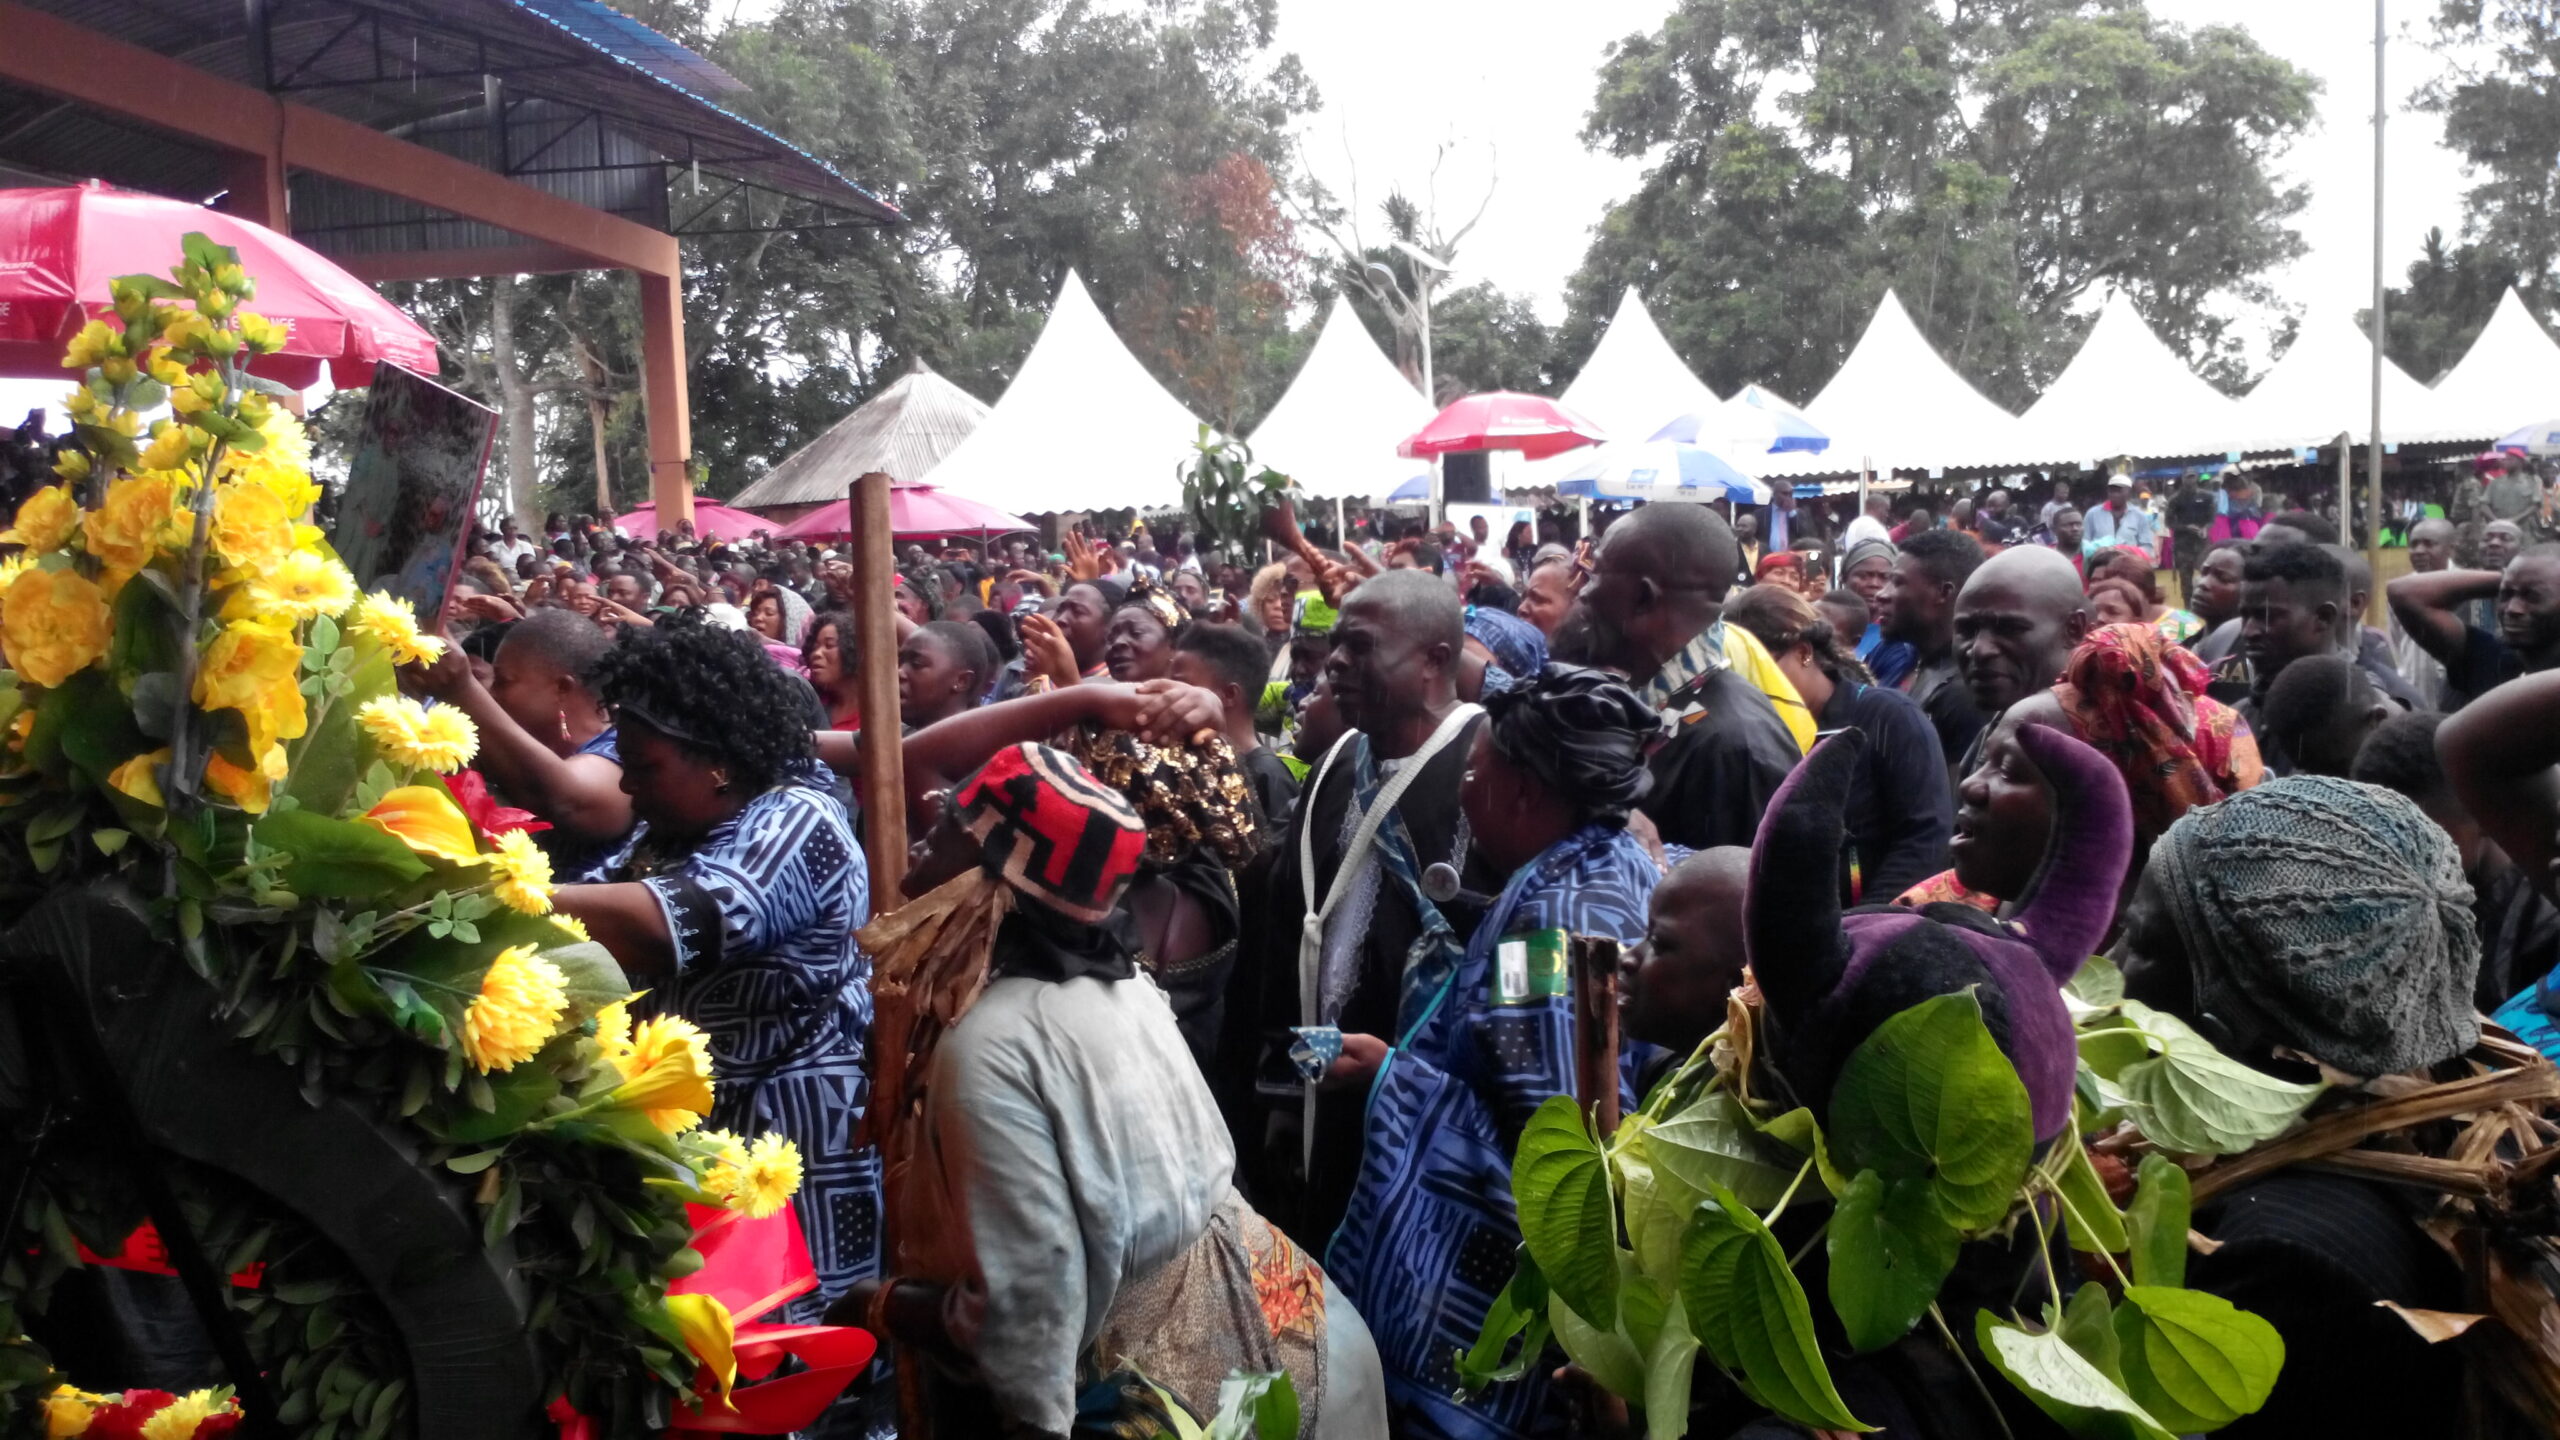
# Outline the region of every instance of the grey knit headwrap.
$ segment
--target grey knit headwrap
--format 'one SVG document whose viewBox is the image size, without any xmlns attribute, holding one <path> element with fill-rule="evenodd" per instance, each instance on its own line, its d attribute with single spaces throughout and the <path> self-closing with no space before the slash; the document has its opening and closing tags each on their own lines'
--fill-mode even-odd
<svg viewBox="0 0 2560 1440">
<path fill-rule="evenodd" d="M 2472 998 L 2480 950 L 2470 888 L 2452 840 L 2404 796 L 2372 786 L 2321 776 L 2298 776 L 2270 782 L 2185 814 L 2158 842 L 2150 857 L 2187 949 L 2198 1010 L 2219 1018 L 2239 1044 L 2282 1044 L 2358 1076 L 2377 1076 L 2428 1066 L 2469 1050 L 2479 1039 Z"/>
</svg>

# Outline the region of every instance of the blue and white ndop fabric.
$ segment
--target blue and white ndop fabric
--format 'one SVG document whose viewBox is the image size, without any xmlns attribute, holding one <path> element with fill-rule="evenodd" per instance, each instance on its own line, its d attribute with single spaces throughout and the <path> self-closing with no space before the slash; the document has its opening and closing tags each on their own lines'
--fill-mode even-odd
<svg viewBox="0 0 2560 1440">
<path fill-rule="evenodd" d="M 738 815 L 709 832 L 680 862 L 640 880 L 658 897 L 673 938 L 678 974 L 653 990 L 643 1006 L 690 1019 L 707 1033 L 715 1071 L 715 1108 L 707 1123 L 750 1138 L 775 1130 L 795 1141 L 805 1170 L 796 1205 L 820 1286 L 774 1318 L 813 1319 L 855 1282 L 879 1274 L 880 1166 L 876 1150 L 855 1147 L 852 1133 L 867 1104 L 866 1052 L 872 1018 L 868 962 L 853 935 L 869 919 L 867 863 L 835 798 L 819 789 L 788 781 L 753 799 Z M 647 832 L 645 822 L 590 879 L 620 880 Z"/>
<path fill-rule="evenodd" d="M 1474 1342 L 1493 1299 L 1511 1276 L 1520 1239 L 1510 1186 L 1511 1161 L 1522 1126 L 1546 1098 L 1575 1092 L 1572 988 L 1500 983 L 1496 958 L 1502 938 L 1547 930 L 1608 937 L 1630 944 L 1642 938 L 1657 869 L 1640 844 L 1622 831 L 1593 824 L 1557 844 L 1514 875 L 1455 965 L 1424 963 L 1406 986 L 1404 1036 L 1375 1082 L 1369 1104 L 1362 1169 L 1343 1224 L 1331 1243 L 1325 1267 L 1367 1321 L 1378 1343 L 1398 1435 L 1456 1440 L 1515 1440 L 1565 1434 L 1569 1409 L 1537 1365 L 1520 1381 L 1494 1386 L 1465 1403 L 1454 1399 L 1454 1357 Z"/>
</svg>

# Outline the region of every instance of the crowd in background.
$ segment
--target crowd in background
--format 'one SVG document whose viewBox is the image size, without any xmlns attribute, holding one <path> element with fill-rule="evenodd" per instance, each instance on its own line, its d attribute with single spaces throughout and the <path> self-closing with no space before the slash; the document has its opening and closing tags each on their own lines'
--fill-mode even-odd
<svg viewBox="0 0 2560 1440">
<path fill-rule="evenodd" d="M 2411 564 L 2375 615 L 2368 563 L 2320 513 L 2272 505 L 2245 474 L 2161 487 L 2098 476 L 2087 495 L 1870 498 L 1846 523 L 1811 504 L 1603 509 L 1585 538 L 1563 512 L 1427 527 L 1382 516 L 1261 565 L 1146 529 L 903 549 L 897 574 L 898 728 L 860 712 L 848 557 L 798 541 L 627 537 L 577 517 L 475 538 L 453 613 L 458 651 L 420 686 L 481 720 L 488 782 L 549 822 L 564 909 L 711 1034 L 736 1124 L 792 1132 L 813 1165 L 801 1212 L 823 1285 L 807 1303 L 932 1357 L 933 1403 L 957 1433 L 1054 1433 L 1164 1394 L 1202 1414 L 1230 1368 L 1290 1368 L 1317 1434 L 1488 1437 L 1594 1431 L 1587 1384 L 1541 1370 L 1461 1401 L 1451 1362 L 1482 1324 L 1519 1241 L 1506 1175 L 1522 1123 L 1546 1097 L 1575 1093 L 1572 995 L 1530 940 L 1559 932 L 1623 941 L 1627 1104 L 1726 1020 L 1727 994 L 1755 979 L 1808 1091 L 1883 1012 L 1950 989 L 1989 987 L 2013 1016 L 2050 1010 L 2078 957 L 2105 946 L 2133 993 L 2271 1072 L 2426 1073 L 2469 1049 L 2485 1016 L 2558 1051 L 2560 563 L 2537 476 L 2488 461 L 2438 508 L 2396 516 Z M 2405 1331 L 2341 1317 L 2335 1295 L 2452 1309 L 2444 1257 L 2373 1185 L 2281 1173 L 2199 1211 L 2199 1231 L 2277 1235 L 2197 1274 L 2275 1320 L 2299 1357 L 2255 1433 L 2404 1433 L 2432 1412 L 2315 1379 L 2444 1366 Z M 1780 893 L 1748 878 L 1787 845 L 1785 922 L 1865 945 L 1861 907 L 1900 906 L 1891 963 L 1793 969 L 1748 912 Z M 871 893 L 855 817 L 863 804 L 905 804 L 916 847 L 902 905 Z M 2070 1074 L 2023 1030 L 2002 1034 L 2044 1125 Z M 1858 1373 L 1885 1413 L 1917 1416 L 1943 1400 L 1880 1357 Z M 1701 1373 L 1692 1434 L 1728 1434 L 1752 1420 L 1750 1398 Z M 862 746 L 899 735 L 909 793 L 855 795 Z M 845 1406 L 846 1430 L 885 1426 L 885 1384 Z M 1970 1394 L 2013 1428 L 2043 1434 L 2035 1411 Z M 2042 941 L 2034 964 L 2003 959 L 2001 936 Z"/>
</svg>

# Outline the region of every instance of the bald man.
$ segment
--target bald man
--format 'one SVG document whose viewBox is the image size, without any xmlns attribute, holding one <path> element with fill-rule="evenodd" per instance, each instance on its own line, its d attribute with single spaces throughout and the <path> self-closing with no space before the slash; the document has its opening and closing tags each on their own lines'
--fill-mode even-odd
<svg viewBox="0 0 2560 1440">
<path fill-rule="evenodd" d="M 1371 576 L 1344 598 L 1323 675 L 1346 730 L 1311 777 L 1273 862 L 1249 888 L 1214 1077 L 1236 1138 L 1239 1179 L 1265 1214 L 1310 1250 L 1323 1247 L 1341 1221 L 1359 1171 L 1367 1093 L 1398 1027 L 1402 980 L 1416 942 L 1465 946 L 1483 903 L 1433 902 L 1416 883 L 1436 864 L 1455 870 L 1463 890 L 1479 897 L 1500 891 L 1505 880 L 1469 845 L 1457 796 L 1481 710 L 1458 699 L 1456 681 L 1465 638 L 1463 608 L 1452 586 L 1426 571 L 1406 569 Z M 1340 1049 L 1311 1087 L 1291 1049 L 1308 1029 L 1339 1039 Z M 1365 827 L 1371 806 L 1388 805 L 1396 823 Z M 1312 945 L 1301 948 L 1308 914 L 1323 916 Z M 1312 1008 L 1301 986 L 1312 981 Z"/>
<path fill-rule="evenodd" d="M 1812 716 L 1755 638 L 1721 621 L 1721 605 L 1739 560 L 1737 544 L 1727 523 L 1703 506 L 1655 502 L 1612 524 L 1593 553 L 1593 572 L 1559 634 L 1560 658 L 1601 665 L 1624 673 L 1662 718 L 1665 737 L 1651 758 L 1652 788 L 1642 807 L 1666 841 L 1696 848 L 1751 844 L 1766 804 L 1811 741 Z M 1789 724 L 1790 714 L 1802 722 L 1802 735 Z"/>
<path fill-rule="evenodd" d="M 1998 718 L 2018 701 L 2052 688 L 2070 655 L 2094 624 L 2073 558 L 2042 546 L 2019 546 L 1989 557 L 1966 581 L 1955 602 L 1956 651 L 1966 687 L 1980 713 L 1990 720 L 1950 772 L 1959 782 L 1979 765 L 1984 736 L 1997 727 Z"/>
</svg>

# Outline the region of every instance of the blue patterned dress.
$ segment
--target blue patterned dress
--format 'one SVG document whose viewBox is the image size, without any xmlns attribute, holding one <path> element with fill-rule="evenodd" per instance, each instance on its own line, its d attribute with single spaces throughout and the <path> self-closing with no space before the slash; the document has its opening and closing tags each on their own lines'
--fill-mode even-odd
<svg viewBox="0 0 2560 1440">
<path fill-rule="evenodd" d="M 1511 1276 L 1520 1239 L 1510 1186 L 1511 1160 L 1522 1126 L 1546 1098 L 1575 1092 L 1574 1021 L 1569 978 L 1559 995 L 1496 977 L 1500 940 L 1553 929 L 1633 943 L 1642 938 L 1657 868 L 1642 846 L 1622 830 L 1592 825 L 1579 830 L 1518 871 L 1479 925 L 1461 961 L 1433 976 L 1428 961 L 1407 979 L 1401 1040 L 1372 1087 L 1358 1186 L 1325 1258 L 1326 1269 L 1367 1322 L 1378 1344 L 1396 1436 L 1434 1440 L 1518 1440 L 1566 1434 L 1569 1412 L 1541 1365 L 1517 1382 L 1495 1386 L 1464 1402 L 1454 1399 L 1454 1356 L 1473 1344 L 1492 1301 Z"/>
<path fill-rule="evenodd" d="M 645 822 L 588 880 L 641 882 L 655 894 L 665 914 L 679 972 L 643 1002 L 661 1013 L 681 1014 L 706 1030 L 715 1062 L 716 1104 L 709 1123 L 747 1137 L 778 1130 L 796 1142 L 806 1166 L 797 1206 L 820 1285 L 775 1318 L 812 1319 L 854 1282 L 878 1274 L 880 1173 L 876 1151 L 854 1147 L 853 1132 L 867 1101 L 866 1053 L 872 1016 L 868 963 L 853 934 L 869 918 L 867 865 L 839 803 L 824 791 L 788 780 L 759 796 L 681 855 L 652 859 Z"/>
</svg>

